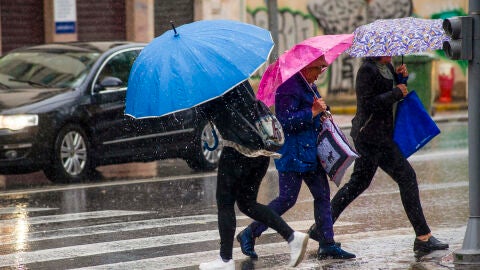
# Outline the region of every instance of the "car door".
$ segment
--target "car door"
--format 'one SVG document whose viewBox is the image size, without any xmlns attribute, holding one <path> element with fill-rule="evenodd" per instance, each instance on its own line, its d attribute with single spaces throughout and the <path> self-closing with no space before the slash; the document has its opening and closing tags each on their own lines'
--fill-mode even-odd
<svg viewBox="0 0 480 270">
<path fill-rule="evenodd" d="M 142 136 L 151 131 L 141 130 L 137 128 L 137 120 L 124 114 L 125 108 L 126 91 L 128 84 L 128 79 L 131 68 L 137 56 L 138 56 L 142 48 L 131 48 L 118 51 L 114 53 L 105 59 L 95 77 L 93 82 L 92 97 L 92 106 L 90 110 L 92 115 L 92 122 L 94 126 L 94 139 L 99 148 L 99 151 L 105 159 L 109 159 L 114 158 L 117 162 L 121 160 L 124 161 L 135 160 L 136 154 L 139 154 L 138 150 L 141 146 Z"/>
</svg>

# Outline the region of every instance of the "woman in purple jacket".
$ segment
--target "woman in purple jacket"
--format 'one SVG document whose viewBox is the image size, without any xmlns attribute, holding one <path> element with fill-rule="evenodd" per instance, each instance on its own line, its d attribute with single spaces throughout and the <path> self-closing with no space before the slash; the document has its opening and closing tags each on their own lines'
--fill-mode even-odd
<svg viewBox="0 0 480 270">
<path fill-rule="evenodd" d="M 355 255 L 347 252 L 335 245 L 330 200 L 330 191 L 326 173 L 317 158 L 316 151 L 316 141 L 321 128 L 321 119 L 323 112 L 327 110 L 325 102 L 320 98 L 314 82 L 325 69 L 327 64 L 322 56 L 310 64 L 278 87 L 275 98 L 275 107 L 276 115 L 281 124 L 285 134 L 285 143 L 279 152 L 283 157 L 274 161 L 279 174 L 279 196 L 269 203 L 269 207 L 280 215 L 293 207 L 298 197 L 303 180 L 309 188 L 314 198 L 314 215 L 317 226 L 317 233 L 322 236 L 319 242 L 320 246 L 318 255 L 321 259 L 325 258 L 346 259 L 355 257 Z M 267 226 L 259 222 L 255 221 L 237 235 L 243 253 L 252 258 L 258 258 L 254 249 L 254 239 L 260 236 L 262 232 L 266 230 Z"/>
</svg>

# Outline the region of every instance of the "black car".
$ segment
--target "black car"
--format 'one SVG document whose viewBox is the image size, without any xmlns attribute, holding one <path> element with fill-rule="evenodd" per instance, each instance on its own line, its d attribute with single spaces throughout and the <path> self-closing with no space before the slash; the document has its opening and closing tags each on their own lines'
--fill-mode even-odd
<svg viewBox="0 0 480 270">
<path fill-rule="evenodd" d="M 212 142 L 211 125 L 193 109 L 161 117 L 136 119 L 124 114 L 126 94 L 130 68 L 145 44 L 128 42 L 75 42 L 39 45 L 15 50 L 0 58 L 0 174 L 19 174 L 42 170 L 50 180 L 57 182 L 78 182 L 92 176 L 97 166 L 141 161 L 146 162 L 169 158 L 183 158 L 194 170 L 214 170 L 217 166 L 221 148 L 211 152 L 204 147 L 203 141 Z"/>
</svg>

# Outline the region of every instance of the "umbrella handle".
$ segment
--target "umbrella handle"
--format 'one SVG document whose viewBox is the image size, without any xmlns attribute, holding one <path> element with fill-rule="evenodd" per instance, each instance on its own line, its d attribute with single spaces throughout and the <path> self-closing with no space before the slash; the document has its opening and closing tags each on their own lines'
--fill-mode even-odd
<svg viewBox="0 0 480 270">
<path fill-rule="evenodd" d="M 207 150 L 211 151 L 214 151 L 218 146 L 219 142 L 218 137 L 216 133 L 215 129 L 212 123 L 210 123 L 212 128 L 212 135 L 214 138 L 214 143 L 212 147 L 209 146 L 207 142 L 204 142 L 204 146 Z"/>
</svg>

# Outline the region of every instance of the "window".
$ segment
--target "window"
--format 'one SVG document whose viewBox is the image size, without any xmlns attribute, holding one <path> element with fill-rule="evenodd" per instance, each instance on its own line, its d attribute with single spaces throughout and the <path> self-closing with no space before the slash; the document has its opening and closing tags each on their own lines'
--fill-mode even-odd
<svg viewBox="0 0 480 270">
<path fill-rule="evenodd" d="M 128 80 L 130 71 L 136 58 L 139 54 L 141 50 L 132 50 L 130 51 L 125 51 L 117 54 L 110 58 L 103 68 L 98 77 L 98 81 L 101 82 L 107 77 L 113 77 L 119 79 L 121 82 L 121 84 L 114 88 L 126 88 L 128 84 Z"/>
</svg>

